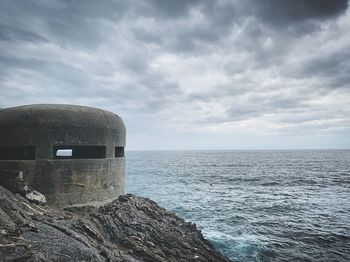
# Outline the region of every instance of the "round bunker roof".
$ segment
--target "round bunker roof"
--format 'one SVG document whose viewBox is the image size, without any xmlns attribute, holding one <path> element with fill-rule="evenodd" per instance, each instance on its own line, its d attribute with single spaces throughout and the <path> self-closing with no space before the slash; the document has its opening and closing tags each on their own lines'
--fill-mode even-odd
<svg viewBox="0 0 350 262">
<path fill-rule="evenodd" d="M 111 112 L 95 108 L 84 106 L 61 104 L 35 104 L 33 105 L 27 105 L 8 108 L 3 108 L 0 112 L 0 124 L 13 125 L 13 124 L 26 125 L 38 125 L 42 127 L 51 126 L 77 126 L 82 127 L 87 126 L 91 126 L 116 129 L 125 129 L 122 119 L 119 116 Z"/>
<path fill-rule="evenodd" d="M 125 145 L 125 127 L 121 118 L 114 113 L 100 109 L 83 106 L 60 104 L 34 104 L 8 108 L 0 110 L 0 145 L 24 144 L 52 143 L 55 144 L 59 141 L 66 141 L 62 138 L 71 137 L 76 137 L 73 141 L 81 139 L 87 143 L 96 144 L 110 143 L 113 139 L 117 145 Z"/>
</svg>

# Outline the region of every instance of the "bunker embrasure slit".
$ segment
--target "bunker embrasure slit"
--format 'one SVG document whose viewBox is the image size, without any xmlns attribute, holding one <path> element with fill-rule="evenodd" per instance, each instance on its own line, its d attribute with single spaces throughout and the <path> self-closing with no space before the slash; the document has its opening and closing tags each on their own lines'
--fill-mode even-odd
<svg viewBox="0 0 350 262">
<path fill-rule="evenodd" d="M 123 157 L 124 157 L 124 147 L 117 147 L 119 146 L 115 147 L 115 156 L 116 158 Z"/>
<path fill-rule="evenodd" d="M 57 149 L 56 152 L 56 157 L 72 157 L 72 154 L 73 150 L 71 149 Z"/>
<path fill-rule="evenodd" d="M 53 149 L 53 157 L 56 159 L 101 159 L 106 158 L 106 146 L 54 146 Z"/>
<path fill-rule="evenodd" d="M 35 160 L 35 153 L 36 149 L 35 146 L 1 146 L 0 149 L 0 160 Z"/>
</svg>

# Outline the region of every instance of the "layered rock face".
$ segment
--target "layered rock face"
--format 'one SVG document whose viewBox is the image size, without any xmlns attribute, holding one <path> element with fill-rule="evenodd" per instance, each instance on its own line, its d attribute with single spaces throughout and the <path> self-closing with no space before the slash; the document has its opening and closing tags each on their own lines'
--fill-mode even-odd
<svg viewBox="0 0 350 262">
<path fill-rule="evenodd" d="M 112 202 L 99 208 L 91 207 L 80 208 L 76 207 L 65 210 L 60 210 L 45 206 L 36 205 L 19 195 L 15 194 L 0 186 L 0 261 L 134 261 L 230 261 L 213 248 L 211 244 L 202 235 L 200 231 L 196 229 L 196 225 L 185 221 L 174 214 L 160 207 L 154 202 L 146 198 L 138 197 L 130 194 L 121 196 Z"/>
</svg>

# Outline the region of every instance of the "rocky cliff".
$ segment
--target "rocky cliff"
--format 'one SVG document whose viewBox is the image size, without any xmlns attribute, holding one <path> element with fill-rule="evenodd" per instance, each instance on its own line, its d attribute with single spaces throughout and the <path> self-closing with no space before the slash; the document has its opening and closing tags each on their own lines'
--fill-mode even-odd
<svg viewBox="0 0 350 262">
<path fill-rule="evenodd" d="M 0 186 L 0 261 L 135 261 L 230 261 L 214 249 L 210 242 L 205 239 L 195 225 L 185 221 L 174 214 L 160 207 L 154 202 L 149 199 L 135 196 L 130 194 L 121 196 L 113 202 L 99 208 L 88 207 L 60 210 L 45 206 L 37 205 L 29 201 L 18 194 L 14 194 Z"/>
</svg>

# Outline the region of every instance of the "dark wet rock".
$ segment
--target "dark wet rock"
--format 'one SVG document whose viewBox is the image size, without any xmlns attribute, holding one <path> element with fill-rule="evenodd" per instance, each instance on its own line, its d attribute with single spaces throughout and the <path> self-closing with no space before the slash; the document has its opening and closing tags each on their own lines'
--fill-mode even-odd
<svg viewBox="0 0 350 262">
<path fill-rule="evenodd" d="M 211 244 L 202 235 L 195 224 L 187 222 L 157 205 L 156 203 L 146 198 L 138 197 L 129 194 L 121 196 L 116 200 L 99 208 L 89 207 L 60 210 L 45 206 L 37 205 L 29 201 L 18 194 L 14 194 L 0 186 L 0 261 L 150 261 L 230 261 L 215 250 Z"/>
</svg>

